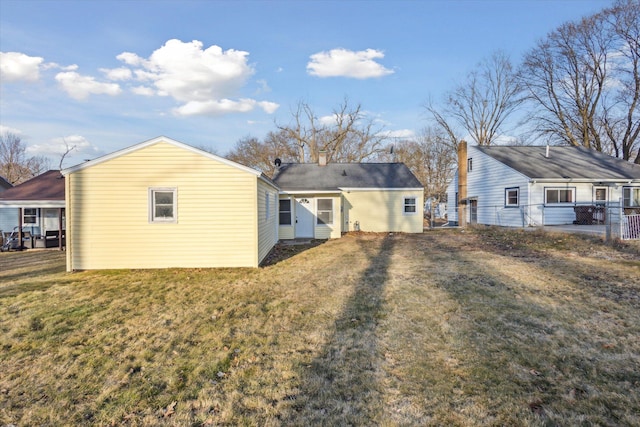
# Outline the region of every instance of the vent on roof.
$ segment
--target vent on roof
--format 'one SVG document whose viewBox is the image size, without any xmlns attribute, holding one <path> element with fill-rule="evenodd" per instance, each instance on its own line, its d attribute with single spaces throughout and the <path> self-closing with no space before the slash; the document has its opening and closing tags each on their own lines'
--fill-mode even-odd
<svg viewBox="0 0 640 427">
<path fill-rule="evenodd" d="M 346 170 L 343 170 L 342 175 L 343 176 L 347 176 L 347 174 Z"/>
</svg>

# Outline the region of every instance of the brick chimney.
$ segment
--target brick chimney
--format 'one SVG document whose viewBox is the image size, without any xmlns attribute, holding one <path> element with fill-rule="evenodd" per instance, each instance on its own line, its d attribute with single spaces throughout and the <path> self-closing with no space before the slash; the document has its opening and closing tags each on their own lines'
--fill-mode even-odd
<svg viewBox="0 0 640 427">
<path fill-rule="evenodd" d="M 326 166 L 327 164 L 327 153 L 325 150 L 321 150 L 320 152 L 319 150 L 318 162 L 319 166 Z"/>
<path fill-rule="evenodd" d="M 467 141 L 461 140 L 458 145 L 458 225 L 462 227 L 466 226 L 467 220 L 467 211 L 468 205 L 466 200 L 467 196 Z"/>
</svg>

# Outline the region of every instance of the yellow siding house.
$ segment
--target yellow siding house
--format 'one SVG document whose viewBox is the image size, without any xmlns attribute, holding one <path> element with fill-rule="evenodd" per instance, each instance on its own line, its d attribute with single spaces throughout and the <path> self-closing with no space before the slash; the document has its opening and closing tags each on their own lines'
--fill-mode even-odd
<svg viewBox="0 0 640 427">
<path fill-rule="evenodd" d="M 67 270 L 131 268 L 202 267 L 258 267 L 278 240 L 278 186 L 258 171 L 165 137 L 159 137 L 63 170 L 66 188 Z"/>
<path fill-rule="evenodd" d="M 404 163 L 326 163 L 322 157 L 318 164 L 278 163 L 278 169 L 273 179 L 280 189 L 279 214 L 279 239 L 308 238 L 324 239 L 329 238 L 338 238 L 345 232 L 353 231 L 421 233 L 423 229 L 423 186 Z"/>
</svg>

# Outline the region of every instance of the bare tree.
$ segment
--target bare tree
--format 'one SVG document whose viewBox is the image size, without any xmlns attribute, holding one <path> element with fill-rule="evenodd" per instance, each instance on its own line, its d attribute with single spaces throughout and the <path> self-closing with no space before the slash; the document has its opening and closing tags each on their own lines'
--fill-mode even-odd
<svg viewBox="0 0 640 427">
<path fill-rule="evenodd" d="M 432 103 L 425 107 L 436 123 L 447 135 L 452 146 L 456 147 L 461 130 L 469 134 L 472 139 L 479 145 L 491 145 L 501 134 L 507 120 L 518 108 L 522 103 L 521 88 L 515 72 L 508 56 L 501 52 L 496 52 L 480 63 L 477 70 L 470 72 L 465 81 L 447 94 L 444 105 L 439 108 Z"/>
<path fill-rule="evenodd" d="M 377 158 L 382 161 L 391 161 L 404 163 L 424 185 L 424 198 L 432 197 L 439 201 L 445 197 L 447 186 L 452 177 L 452 172 L 456 162 L 456 151 L 451 144 L 448 136 L 439 128 L 424 128 L 415 140 L 406 140 L 395 143 L 392 152 L 388 151 Z"/>
<path fill-rule="evenodd" d="M 45 157 L 39 156 L 34 156 L 28 157 L 26 154 L 26 146 L 18 135 L 10 132 L 0 133 L 0 174 L 10 183 L 14 185 L 19 184 L 48 170 L 48 161 Z"/>
<path fill-rule="evenodd" d="M 292 121 L 287 125 L 277 124 L 280 134 L 291 142 L 296 147 L 298 154 L 298 161 L 302 163 L 306 161 L 317 162 L 320 151 L 327 151 L 327 161 L 338 162 L 360 162 L 372 157 L 377 153 L 383 150 L 382 146 L 386 138 L 381 128 L 375 126 L 375 122 L 367 119 L 359 104 L 355 106 L 350 105 L 347 98 L 339 107 L 333 110 L 332 115 L 323 119 L 319 118 L 307 103 L 299 102 L 295 111 L 292 112 Z"/>
<path fill-rule="evenodd" d="M 228 153 L 226 157 L 231 160 L 258 170 L 270 177 L 274 175 L 276 168 L 274 161 L 277 158 L 284 162 L 295 162 L 297 158 L 297 146 L 285 137 L 282 132 L 271 132 L 261 141 L 254 137 L 246 137 L 238 141 L 232 150 Z"/>
<path fill-rule="evenodd" d="M 62 137 L 65 147 L 65 151 L 61 155 L 60 161 L 59 164 L 59 169 L 62 170 L 62 166 L 65 158 L 68 154 L 76 148 L 76 145 L 70 146 L 66 139 Z"/>
<path fill-rule="evenodd" d="M 553 141 L 608 152 L 627 160 L 632 159 L 639 131 L 638 102 L 640 91 L 640 81 L 638 72 L 640 28 L 640 3 L 636 0 L 623 0 L 617 2 L 613 7 L 575 22 L 565 23 L 542 40 L 526 54 L 520 73 L 520 80 L 527 93 L 527 97 L 534 107 L 531 117 L 535 132 Z M 636 162 L 640 162 L 640 156 L 636 155 Z"/>
<path fill-rule="evenodd" d="M 640 132 L 640 109 L 638 105 L 640 101 L 640 3 L 632 0 L 617 1 L 613 8 L 605 10 L 604 14 L 613 34 L 617 52 L 614 56 L 613 65 L 614 71 L 617 76 L 617 89 L 611 97 L 605 99 L 602 120 L 603 128 L 616 156 L 628 160 L 633 159 L 634 163 L 640 164 L 640 149 L 638 149 L 638 139 Z"/>
</svg>

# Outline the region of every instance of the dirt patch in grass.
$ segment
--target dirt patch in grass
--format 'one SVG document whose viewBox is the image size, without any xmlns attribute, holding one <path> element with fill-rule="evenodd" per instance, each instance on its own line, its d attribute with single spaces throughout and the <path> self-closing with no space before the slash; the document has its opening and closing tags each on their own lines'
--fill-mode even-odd
<svg viewBox="0 0 640 427">
<path fill-rule="evenodd" d="M 640 311 L 640 255 L 633 245 L 608 246 L 586 236 L 480 228 L 464 230 L 437 230 L 418 235 L 357 233 L 311 247 L 289 247 L 262 269 L 219 269 L 117 270 L 68 274 L 64 270 L 64 252 L 0 254 L 0 363 L 0 424 L 33 425 L 484 425 L 637 425 L 640 421 Z"/>
</svg>

